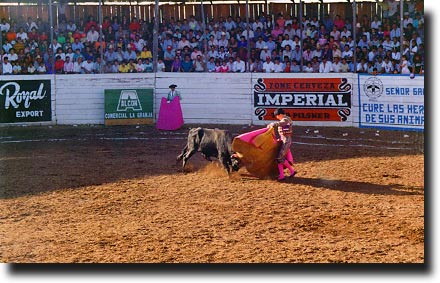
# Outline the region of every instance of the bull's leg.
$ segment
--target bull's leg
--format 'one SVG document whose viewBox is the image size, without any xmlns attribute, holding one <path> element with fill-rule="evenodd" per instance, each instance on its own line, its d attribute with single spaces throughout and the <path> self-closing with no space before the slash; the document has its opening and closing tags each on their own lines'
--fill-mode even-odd
<svg viewBox="0 0 440 283">
<path fill-rule="evenodd" d="M 190 149 L 184 154 L 183 159 L 183 166 L 181 167 L 185 167 L 185 166 L 190 157 L 196 153 L 197 151 L 193 148 Z"/>
<path fill-rule="evenodd" d="M 231 162 L 229 157 L 227 156 L 222 156 L 218 159 L 222 162 L 221 163 L 225 169 L 229 176 L 230 172 L 230 166 Z"/>
<path fill-rule="evenodd" d="M 188 145 L 185 145 L 185 146 L 180 155 L 177 156 L 176 161 L 177 162 L 181 161 L 183 158 L 183 157 L 187 151 L 188 149 Z"/>
</svg>

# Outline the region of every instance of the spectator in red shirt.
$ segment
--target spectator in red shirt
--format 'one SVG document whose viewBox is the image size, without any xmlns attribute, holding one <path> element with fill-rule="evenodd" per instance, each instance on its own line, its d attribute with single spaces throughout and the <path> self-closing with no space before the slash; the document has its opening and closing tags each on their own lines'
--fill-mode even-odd
<svg viewBox="0 0 440 283">
<path fill-rule="evenodd" d="M 39 41 L 44 42 L 42 41 L 46 41 L 48 40 L 48 36 L 46 32 L 44 30 L 39 36 Z"/>
<path fill-rule="evenodd" d="M 107 16 L 105 17 L 104 17 L 102 25 L 102 28 L 103 32 L 106 32 L 111 24 L 110 18 Z"/>
<path fill-rule="evenodd" d="M 336 15 L 336 16 L 333 23 L 334 25 L 335 26 L 336 26 L 339 31 L 341 31 L 345 25 L 345 24 L 344 20 L 339 16 L 341 15 Z"/>
<path fill-rule="evenodd" d="M 28 37 L 29 41 L 34 40 L 38 41 L 39 37 L 39 35 L 36 29 L 37 28 L 32 28 L 31 32 L 28 33 Z"/>
<path fill-rule="evenodd" d="M 86 24 L 85 29 L 85 33 L 87 33 L 93 25 L 95 28 L 95 30 L 98 30 L 98 26 L 92 15 L 91 17 L 90 15 L 89 20 Z"/>
<path fill-rule="evenodd" d="M 139 32 L 141 27 L 139 22 L 137 18 L 133 18 L 132 22 L 129 25 L 129 30 L 132 32 L 138 33 Z"/>
<path fill-rule="evenodd" d="M 64 61 L 60 58 L 62 57 L 58 55 L 56 56 L 55 67 L 54 65 L 56 74 L 63 74 L 64 72 Z"/>
</svg>

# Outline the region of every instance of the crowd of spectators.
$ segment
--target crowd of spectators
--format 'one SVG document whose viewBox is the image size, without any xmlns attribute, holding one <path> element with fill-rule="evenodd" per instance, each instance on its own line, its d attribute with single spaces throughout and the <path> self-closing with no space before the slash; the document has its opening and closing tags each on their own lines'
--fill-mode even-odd
<svg viewBox="0 0 440 283">
<path fill-rule="evenodd" d="M 352 72 L 376 74 L 407 74 L 411 73 L 424 74 L 424 29 L 423 6 L 412 0 L 405 3 L 403 27 L 401 31 L 398 3 L 392 0 L 384 0 L 383 5 L 383 15 L 371 17 L 366 15 L 358 16 L 358 23 L 353 27 L 351 18 L 325 14 L 321 20 L 317 15 L 298 18 L 280 14 L 272 17 L 264 13 L 249 22 L 249 28 L 242 18 L 229 16 L 210 20 L 203 29 L 202 23 L 193 16 L 182 20 L 172 18 L 164 19 L 160 25 L 157 68 L 157 72 L 304 72 L 309 73 Z M 73 74 L 153 72 L 153 23 L 136 18 L 120 17 L 105 17 L 102 26 L 102 39 L 97 21 L 91 16 L 76 23 L 63 17 L 54 28 L 53 39 L 51 43 L 49 23 L 31 17 L 12 20 L 1 19 L 2 43 L 2 74 Z M 403 46 L 399 45 L 402 32 L 404 37 Z M 353 28 L 356 30 L 356 43 L 353 39 Z"/>
</svg>

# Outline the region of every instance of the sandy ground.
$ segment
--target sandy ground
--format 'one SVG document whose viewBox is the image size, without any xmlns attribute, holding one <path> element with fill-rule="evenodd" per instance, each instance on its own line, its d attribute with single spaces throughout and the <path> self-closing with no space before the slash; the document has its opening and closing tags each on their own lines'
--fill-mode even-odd
<svg viewBox="0 0 440 283">
<path fill-rule="evenodd" d="M 59 262 L 66 263 L 88 262 L 111 263 L 117 262 L 216 263 L 419 263 L 425 262 L 424 243 L 424 171 L 423 136 L 414 132 L 380 131 L 370 129 L 295 127 L 293 150 L 298 176 L 283 183 L 272 180 L 261 180 L 249 175 L 244 168 L 228 177 L 217 162 L 209 163 L 197 153 L 184 171 L 174 160 L 185 144 L 188 126 L 173 132 L 158 131 L 153 126 L 78 126 L 38 127 L 0 127 L 0 262 L 33 263 Z M 257 128 L 217 125 L 237 135 Z"/>
</svg>

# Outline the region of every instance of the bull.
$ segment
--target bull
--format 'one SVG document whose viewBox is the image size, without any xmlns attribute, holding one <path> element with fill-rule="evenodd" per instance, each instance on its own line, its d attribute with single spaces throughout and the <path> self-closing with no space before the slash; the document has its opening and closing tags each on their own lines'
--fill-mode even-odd
<svg viewBox="0 0 440 283">
<path fill-rule="evenodd" d="M 198 152 L 207 160 L 211 162 L 211 158 L 217 158 L 229 175 L 233 171 L 238 171 L 240 167 L 240 161 L 237 155 L 232 153 L 231 146 L 232 142 L 232 138 L 230 134 L 227 130 L 213 129 L 199 127 L 190 129 L 188 135 L 187 142 L 180 155 L 177 156 L 177 162 L 182 161 L 182 167 L 184 168 L 191 156 Z"/>
</svg>

